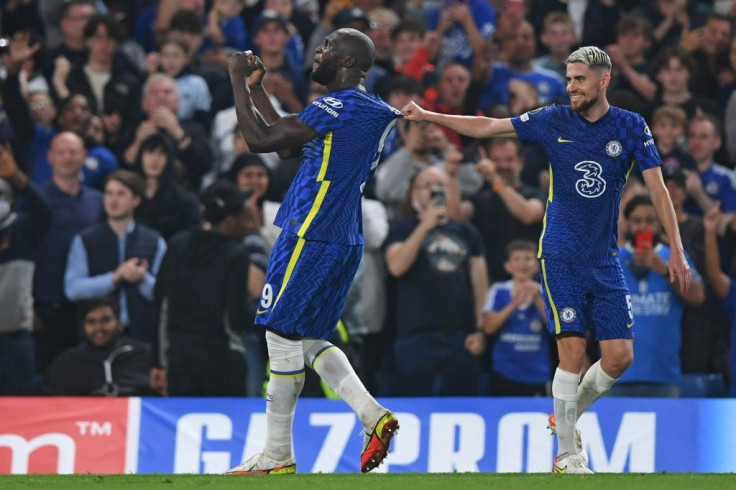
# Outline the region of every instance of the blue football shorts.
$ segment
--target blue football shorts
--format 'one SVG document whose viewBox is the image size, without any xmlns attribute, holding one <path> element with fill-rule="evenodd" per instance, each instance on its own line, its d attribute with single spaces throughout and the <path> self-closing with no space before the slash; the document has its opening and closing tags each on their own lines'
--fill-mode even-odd
<svg viewBox="0 0 736 490">
<path fill-rule="evenodd" d="M 634 338 L 633 326 L 634 322 L 631 299 L 619 261 L 615 256 L 602 263 L 594 265 L 579 265 L 554 259 L 550 260 L 544 258 L 540 260 L 543 291 L 550 333 L 556 335 L 563 333 L 578 333 L 584 337 L 589 329 L 596 340 L 629 339 Z"/>
<path fill-rule="evenodd" d="M 282 232 L 274 244 L 266 275 L 266 282 L 257 309 L 255 323 L 286 335 L 327 339 L 332 337 L 344 307 L 346 297 L 362 257 L 363 245 L 348 245 L 326 242 L 306 240 L 293 233 Z"/>
</svg>

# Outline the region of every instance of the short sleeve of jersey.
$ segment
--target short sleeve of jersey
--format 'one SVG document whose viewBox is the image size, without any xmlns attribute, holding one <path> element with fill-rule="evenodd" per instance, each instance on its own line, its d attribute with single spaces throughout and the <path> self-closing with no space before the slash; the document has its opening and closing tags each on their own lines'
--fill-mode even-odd
<svg viewBox="0 0 736 490">
<path fill-rule="evenodd" d="M 324 96 L 316 99 L 307 105 L 297 117 L 310 126 L 322 136 L 341 127 L 342 123 L 341 116 L 346 108 L 344 102 L 328 96 Z"/>
<path fill-rule="evenodd" d="M 644 119 L 638 114 L 634 114 L 632 120 L 632 126 L 628 137 L 633 138 L 634 150 L 634 159 L 636 160 L 638 167 L 642 171 L 662 165 L 661 159 L 652 136 L 651 131 Z"/>
<path fill-rule="evenodd" d="M 547 106 L 529 111 L 511 119 L 512 124 L 520 141 L 529 141 L 542 142 L 549 130 L 549 126 L 552 122 L 551 119 L 554 118 L 556 110 L 554 106 Z"/>
<path fill-rule="evenodd" d="M 502 299 L 505 295 L 501 294 L 501 288 L 500 286 L 505 283 L 494 283 L 491 287 L 487 295 L 483 310 L 484 313 L 492 312 L 501 310 L 506 306 L 507 302 Z"/>
</svg>

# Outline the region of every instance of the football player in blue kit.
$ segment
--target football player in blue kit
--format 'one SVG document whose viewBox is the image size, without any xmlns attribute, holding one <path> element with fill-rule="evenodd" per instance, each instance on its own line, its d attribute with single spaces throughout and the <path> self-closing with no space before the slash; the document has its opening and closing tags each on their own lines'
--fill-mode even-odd
<svg viewBox="0 0 736 490">
<path fill-rule="evenodd" d="M 550 184 L 543 230 L 539 240 L 538 256 L 550 332 L 555 335 L 560 361 L 553 379 L 554 414 L 550 418 L 550 426 L 558 437 L 558 452 L 552 468 L 555 473 L 591 473 L 576 426 L 577 418 L 612 386 L 633 361 L 634 321 L 629 293 L 617 257 L 617 227 L 619 204 L 625 182 L 634 164 L 638 165 L 667 236 L 672 253 L 668 264 L 670 280 L 685 292 L 691 284 L 691 272 L 685 256 L 673 207 L 662 178 L 660 158 L 648 127 L 640 115 L 609 105 L 606 96 L 612 65 L 608 55 L 597 47 L 582 47 L 567 58 L 566 77 L 570 106 L 554 105 L 540 108 L 510 119 L 444 115 L 425 111 L 411 101 L 402 111 L 408 120 L 434 122 L 468 136 L 479 138 L 516 135 L 522 140 L 535 141 L 544 147 L 550 162 Z M 580 376 L 585 360 L 586 334 L 589 329 L 600 342 L 601 359 L 590 367 L 580 382 Z"/>
<path fill-rule="evenodd" d="M 366 440 L 361 459 L 362 472 L 376 468 L 386 456 L 391 439 L 398 429 L 398 420 L 368 393 L 342 351 L 327 341 L 334 333 L 363 250 L 361 199 L 363 189 L 378 163 L 385 140 L 401 113 L 364 89 L 365 74 L 373 64 L 375 47 L 368 37 L 354 29 L 339 29 L 328 36 L 315 52 L 312 79 L 328 87 L 329 93 L 314 100 L 299 114 L 279 117 L 272 107 L 261 82 L 265 69 L 261 61 L 249 51 L 237 53 L 230 58 L 229 67 L 239 127 L 252 152 L 279 152 L 280 156 L 301 154 L 300 167 L 273 222 L 282 229 L 271 254 L 265 285 L 257 309 L 255 323 L 265 327 L 271 374 L 267 392 L 267 430 L 264 450 L 227 472 L 231 474 L 295 473 L 296 465 L 292 452 L 292 424 L 296 402 L 304 383 L 305 366 L 313 369 L 355 412 L 365 428 Z"/>
</svg>

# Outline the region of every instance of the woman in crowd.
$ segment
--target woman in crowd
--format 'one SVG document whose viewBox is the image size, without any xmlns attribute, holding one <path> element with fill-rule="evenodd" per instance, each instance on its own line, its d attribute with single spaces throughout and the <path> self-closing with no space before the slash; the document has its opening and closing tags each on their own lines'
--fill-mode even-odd
<svg viewBox="0 0 736 490">
<path fill-rule="evenodd" d="M 167 240 L 176 233 L 197 225 L 201 222 L 200 215 L 200 205 L 198 197 L 192 193 L 182 188 L 174 182 L 175 168 L 176 164 L 172 145 L 167 136 L 157 133 L 150 136 L 143 141 L 139 150 L 134 170 L 145 179 L 146 184 L 145 197 L 136 210 L 135 219 L 140 223 L 155 229 Z"/>
</svg>

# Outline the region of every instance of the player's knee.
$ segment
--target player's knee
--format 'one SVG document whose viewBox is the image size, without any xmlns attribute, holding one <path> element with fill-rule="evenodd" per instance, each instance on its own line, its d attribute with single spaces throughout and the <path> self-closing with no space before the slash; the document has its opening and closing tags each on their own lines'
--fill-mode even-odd
<svg viewBox="0 0 736 490">
<path fill-rule="evenodd" d="M 266 331 L 266 340 L 270 363 L 273 369 L 274 366 L 289 366 L 290 369 L 303 369 L 304 365 L 303 358 L 303 350 L 301 341 L 291 340 L 278 335 L 270 331 Z"/>
<path fill-rule="evenodd" d="M 622 374 L 630 367 L 633 362 L 634 356 L 633 349 L 625 349 L 621 354 L 619 360 L 619 364 Z"/>
<path fill-rule="evenodd" d="M 304 364 L 311 369 L 314 369 L 315 362 L 319 356 L 326 352 L 333 344 L 323 339 L 303 339 L 302 342 L 303 348 Z"/>
<path fill-rule="evenodd" d="M 614 378 L 619 378 L 630 367 L 633 362 L 634 355 L 633 352 L 633 348 L 626 347 L 618 350 L 606 359 L 602 359 L 602 363 L 601 366 L 608 375 Z"/>
<path fill-rule="evenodd" d="M 586 357 L 586 340 L 578 335 L 558 335 L 557 342 L 561 369 L 571 372 L 580 372 Z"/>
</svg>

